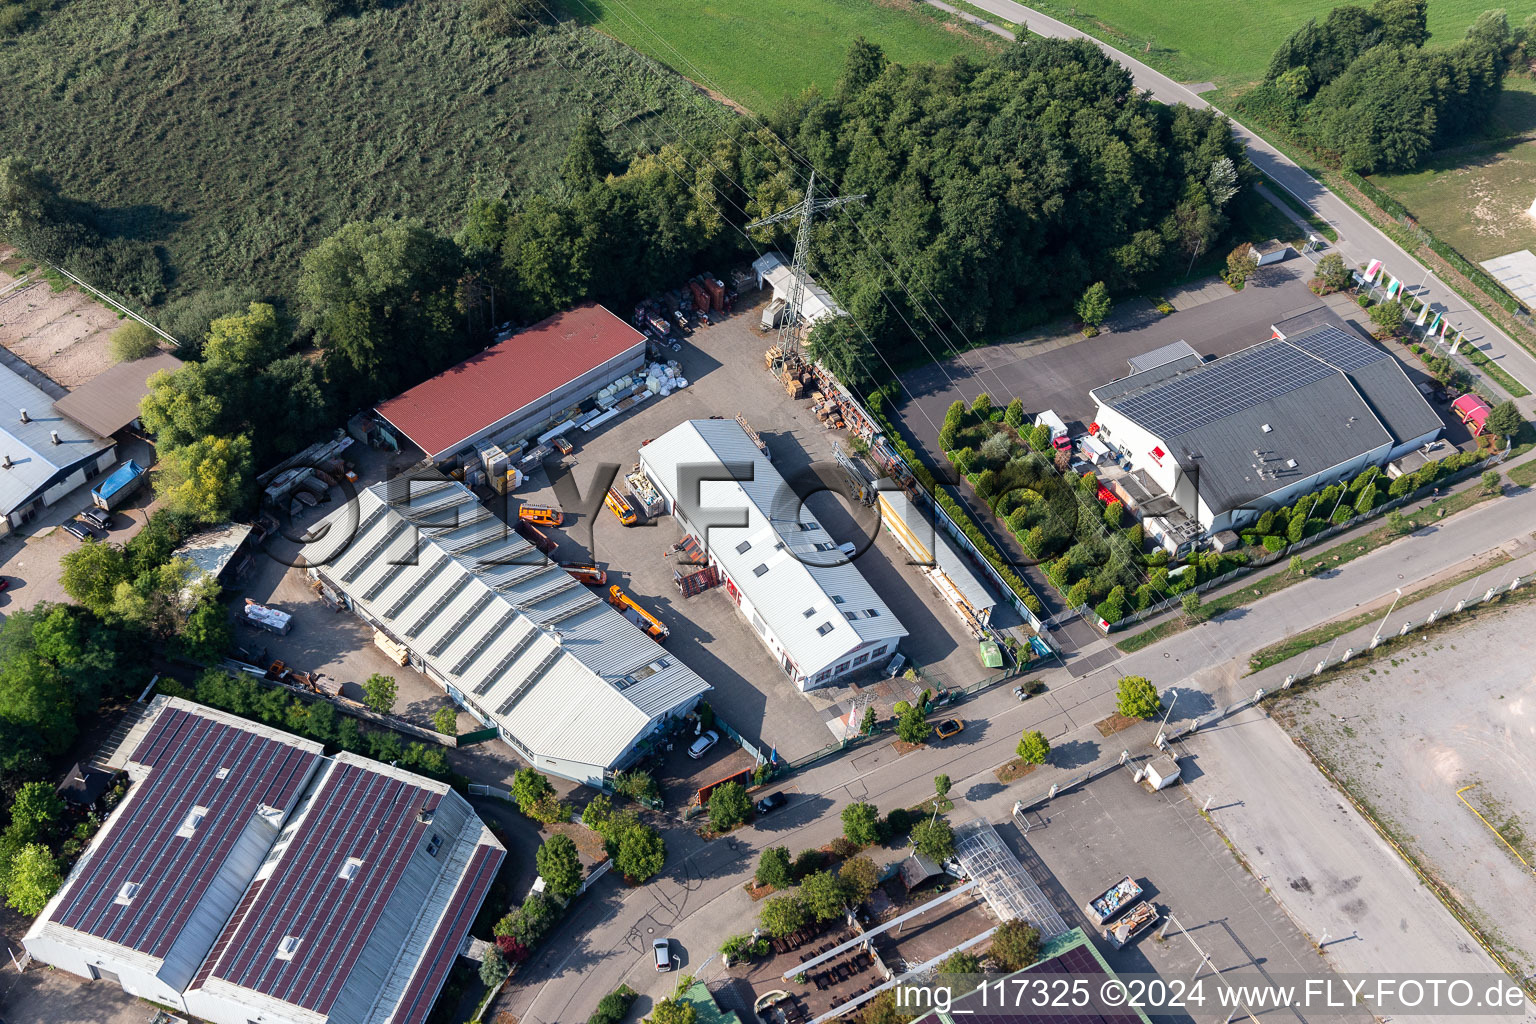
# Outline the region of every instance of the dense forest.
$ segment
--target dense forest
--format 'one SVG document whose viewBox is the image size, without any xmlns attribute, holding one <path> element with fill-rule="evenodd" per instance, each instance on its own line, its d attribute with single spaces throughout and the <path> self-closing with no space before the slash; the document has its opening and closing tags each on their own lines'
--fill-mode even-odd
<svg viewBox="0 0 1536 1024">
<path fill-rule="evenodd" d="M 853 45 L 833 96 L 810 91 L 762 123 L 721 112 L 716 133 L 705 142 L 682 137 L 625 162 L 613 152 L 593 116 L 582 119 L 554 181 L 532 195 L 472 200 L 457 235 L 448 239 L 417 223 L 380 219 L 348 223 L 303 256 L 290 303 L 257 301 L 236 285 L 177 306 L 172 327 L 185 342 L 186 368 L 157 380 L 144 406 L 145 425 L 160 437 L 165 498 L 193 520 L 218 520 L 246 501 L 251 470 L 300 447 L 345 413 L 392 395 L 484 347 L 495 317 L 530 323 L 590 297 L 617 309 L 704 266 L 721 267 L 773 247 L 789 248 L 793 224 L 748 238 L 743 225 L 798 202 L 812 163 L 828 187 L 868 198 L 818 222 L 812 268 L 854 315 L 816 332 L 813 350 L 857 388 L 881 384 L 892 370 L 972 336 L 1058 315 L 1096 281 L 1124 290 L 1176 272 L 1216 246 L 1228 222 L 1226 211 L 1252 172 L 1224 120 L 1213 112 L 1161 106 L 1134 91 L 1129 73 L 1090 43 L 1030 38 L 985 63 L 959 57 L 945 66 L 902 67 L 862 40 Z M 88 207 L 62 196 L 47 174 L 13 157 L 0 162 L 0 227 L 24 251 L 68 264 L 92 249 Z M 161 267 L 152 248 L 128 243 L 111 257 L 146 298 Z"/>
<path fill-rule="evenodd" d="M 1241 107 L 1281 121 L 1299 138 L 1359 173 L 1410 169 L 1431 152 L 1477 134 L 1492 113 L 1507 71 L 1536 29 L 1536 14 L 1513 30 L 1503 9 L 1484 12 L 1469 28 L 1464 39 L 1449 47 L 1427 49 L 1426 0 L 1377 0 L 1371 7 L 1345 6 L 1335 7 L 1320 25 L 1314 18 L 1295 31 L 1274 53 L 1262 84 L 1244 97 Z"/>
</svg>

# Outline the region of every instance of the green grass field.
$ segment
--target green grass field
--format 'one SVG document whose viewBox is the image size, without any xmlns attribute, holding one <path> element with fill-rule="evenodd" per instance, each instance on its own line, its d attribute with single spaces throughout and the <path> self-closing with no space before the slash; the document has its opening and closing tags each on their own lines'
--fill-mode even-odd
<svg viewBox="0 0 1536 1024">
<path fill-rule="evenodd" d="M 756 112 L 766 113 L 778 102 L 814 84 L 829 94 L 840 72 L 848 46 L 858 35 L 879 44 L 893 62 L 944 62 L 957 53 L 982 53 L 1005 44 L 1002 40 L 953 21 L 944 13 L 907 0 L 762 0 L 749 4 L 736 0 L 555 0 L 570 17 L 594 26 L 662 62 L 684 76 Z"/>
<path fill-rule="evenodd" d="M 188 0 L 73 0 L 50 11 L 36 29 L 0 43 L 0 153 L 21 153 L 52 173 L 66 194 L 99 203 L 117 231 L 164 244 L 175 274 L 171 296 L 228 284 L 250 285 L 279 297 L 294 285 L 301 254 L 347 220 L 381 216 L 415 217 L 442 231 L 456 228 L 468 196 L 478 192 L 514 195 L 546 183 L 582 110 L 594 109 L 616 150 L 633 151 L 635 135 L 669 137 L 674 125 L 693 132 L 710 123 L 707 100 L 686 83 L 593 30 L 576 27 L 487 43 L 472 34 L 461 0 L 410 0 L 390 9 L 326 24 L 297 0 L 215 3 Z"/>
<path fill-rule="evenodd" d="M 1076 4 L 1063 0 L 1035 0 L 1026 4 L 1092 34 L 1183 82 L 1214 82 L 1219 88 L 1230 89 L 1260 80 L 1276 46 L 1309 18 L 1323 19 L 1341 0 L 1180 0 L 1159 4 L 1144 0 L 1085 0 Z M 1483 0 L 1429 0 L 1428 24 L 1435 41 L 1450 42 L 1460 38 L 1473 19 L 1488 7 L 1504 6 L 1515 25 L 1533 8 L 1529 0 L 1501 5 Z"/>
<path fill-rule="evenodd" d="M 1411 173 L 1373 175 L 1370 180 L 1402 203 L 1425 227 L 1473 261 L 1482 261 L 1522 249 L 1536 250 L 1536 220 L 1527 214 L 1536 196 L 1536 105 L 1536 81 L 1511 74 L 1508 78 L 1487 135 L 1498 140 L 1463 146 L 1435 155 L 1422 169 Z"/>
</svg>

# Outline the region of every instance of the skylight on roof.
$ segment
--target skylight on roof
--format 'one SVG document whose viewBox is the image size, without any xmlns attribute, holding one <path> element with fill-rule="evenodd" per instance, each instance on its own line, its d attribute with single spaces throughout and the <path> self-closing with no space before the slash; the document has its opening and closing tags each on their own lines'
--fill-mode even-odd
<svg viewBox="0 0 1536 1024">
<path fill-rule="evenodd" d="M 119 890 L 114 902 L 120 905 L 128 905 L 133 900 L 140 888 L 140 883 L 130 881 L 123 884 Z"/>
<path fill-rule="evenodd" d="M 755 577 L 760 577 L 766 574 L 768 570 L 766 563 L 761 563 L 752 570 Z"/>
<path fill-rule="evenodd" d="M 218 780 L 223 780 L 229 775 L 230 769 L 226 766 L 222 766 L 215 772 L 215 778 Z"/>
<path fill-rule="evenodd" d="M 817 634 L 824 636 L 832 632 L 833 628 L 831 622 L 825 622 L 817 627 Z"/>
<path fill-rule="evenodd" d="M 363 864 L 363 859 L 356 857 L 349 857 L 344 863 L 338 873 L 340 879 L 349 881 L 355 877 Z"/>
<path fill-rule="evenodd" d="M 815 612 L 815 607 L 809 607 L 804 610 L 802 614 L 804 618 L 809 618 L 813 616 Z"/>
<path fill-rule="evenodd" d="M 276 959 L 287 961 L 291 961 L 295 955 L 301 943 L 300 937 L 293 935 L 285 935 L 281 941 L 275 954 Z"/>
<path fill-rule="evenodd" d="M 751 542 L 749 541 L 743 541 L 736 546 L 736 551 L 742 554 L 746 553 L 751 547 Z"/>
<path fill-rule="evenodd" d="M 208 808 L 204 806 L 194 806 L 189 812 L 176 833 L 177 837 L 189 838 L 193 836 L 207 814 Z"/>
</svg>

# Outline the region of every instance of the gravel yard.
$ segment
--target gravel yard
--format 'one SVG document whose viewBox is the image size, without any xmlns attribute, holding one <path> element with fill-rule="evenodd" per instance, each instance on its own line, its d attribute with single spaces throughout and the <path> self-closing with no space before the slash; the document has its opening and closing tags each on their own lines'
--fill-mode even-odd
<svg viewBox="0 0 1536 1024">
<path fill-rule="evenodd" d="M 1302 691 L 1276 708 L 1274 717 L 1307 743 L 1377 815 L 1422 864 L 1454 893 L 1464 909 L 1524 974 L 1536 970 L 1536 917 L 1529 912 L 1536 860 L 1536 676 L 1536 606 L 1527 601 L 1418 641 L 1323 685 Z"/>
</svg>

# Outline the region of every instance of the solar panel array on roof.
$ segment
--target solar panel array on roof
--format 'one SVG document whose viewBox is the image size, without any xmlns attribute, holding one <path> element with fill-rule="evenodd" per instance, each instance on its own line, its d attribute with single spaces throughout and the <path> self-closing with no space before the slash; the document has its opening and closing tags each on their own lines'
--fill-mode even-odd
<svg viewBox="0 0 1536 1024">
<path fill-rule="evenodd" d="M 290 743 L 174 707 L 162 712 L 130 760 L 153 768 L 147 781 L 135 786 L 113 829 L 70 884 L 52 919 L 61 924 L 158 958 L 165 957 L 198 908 L 211 884 L 262 807 L 272 807 L 286 815 L 320 759 L 319 744 L 294 738 Z M 128 881 L 138 886 L 130 903 L 117 902 Z"/>
<path fill-rule="evenodd" d="M 1346 373 L 1357 370 L 1389 356 L 1384 350 L 1373 347 L 1362 339 L 1331 325 L 1327 325 L 1287 338 L 1287 341 Z"/>
<path fill-rule="evenodd" d="M 1172 438 L 1299 389 L 1330 376 L 1335 371 L 1327 365 L 1306 356 L 1280 341 L 1258 346 L 1113 402 L 1113 407 L 1142 425 L 1157 437 Z"/>
</svg>

